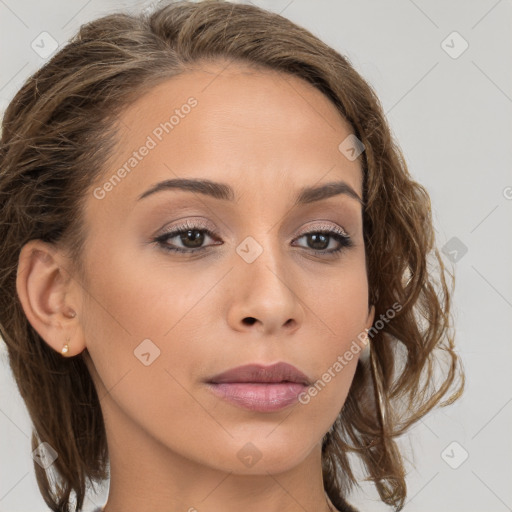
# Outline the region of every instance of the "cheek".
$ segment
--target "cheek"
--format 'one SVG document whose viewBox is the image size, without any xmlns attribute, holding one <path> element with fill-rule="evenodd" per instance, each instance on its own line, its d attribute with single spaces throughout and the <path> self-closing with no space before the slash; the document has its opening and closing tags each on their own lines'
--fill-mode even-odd
<svg viewBox="0 0 512 512">
<path fill-rule="evenodd" d="M 351 254 L 335 271 L 326 272 L 311 283 L 304 282 L 302 294 L 305 302 L 310 308 L 309 312 L 317 327 L 325 332 L 325 339 L 329 346 L 343 347 L 347 340 L 356 336 L 365 328 L 368 317 L 369 308 L 368 303 L 368 285 L 363 251 Z"/>
<path fill-rule="evenodd" d="M 365 335 L 365 329 L 368 316 L 368 292 L 366 270 L 363 257 L 355 260 L 343 267 L 337 277 L 319 281 L 320 285 L 305 292 L 304 301 L 312 306 L 309 312 L 310 327 L 305 327 L 307 331 L 311 330 L 317 334 L 312 337 L 322 341 L 308 348 L 312 353 L 309 360 L 316 362 L 315 366 L 316 374 L 320 381 L 317 387 L 320 402 L 334 402 L 341 408 L 345 400 L 352 381 L 360 354 L 364 346 L 361 342 Z"/>
<path fill-rule="evenodd" d="M 205 304 L 209 302 L 201 300 L 219 279 L 218 273 L 203 272 L 200 279 L 195 279 L 192 273 L 183 271 L 183 263 L 167 263 L 163 258 L 147 260 L 147 250 L 137 253 L 133 247 L 121 250 L 119 244 L 109 244 L 96 253 L 102 255 L 101 259 L 91 259 L 89 268 L 90 282 L 86 296 L 85 321 L 84 330 L 88 349 L 104 384 L 107 389 L 126 379 L 125 386 L 137 385 L 136 393 L 142 392 L 141 386 L 153 387 L 153 392 L 147 394 L 155 398 L 155 387 L 179 395 L 179 383 L 192 373 L 197 372 L 198 356 L 201 352 L 200 343 L 205 343 Z"/>
<path fill-rule="evenodd" d="M 200 318 L 201 308 L 197 307 L 198 300 L 204 293 L 204 284 L 188 279 L 175 268 L 164 272 L 161 268 L 145 265 L 140 261 L 121 252 L 107 256 L 94 273 L 87 300 L 84 330 L 89 352 L 100 380 L 101 396 L 108 395 L 102 406 L 108 417 L 117 424 L 127 422 L 125 417 L 117 416 L 120 411 L 134 422 L 170 445 L 183 440 L 196 429 L 189 418 L 208 420 L 204 410 L 188 391 L 191 383 L 190 375 L 198 368 L 201 351 L 187 341 L 204 339 L 200 331 L 204 331 L 204 321 Z M 186 416 L 176 411 L 187 411 Z"/>
</svg>

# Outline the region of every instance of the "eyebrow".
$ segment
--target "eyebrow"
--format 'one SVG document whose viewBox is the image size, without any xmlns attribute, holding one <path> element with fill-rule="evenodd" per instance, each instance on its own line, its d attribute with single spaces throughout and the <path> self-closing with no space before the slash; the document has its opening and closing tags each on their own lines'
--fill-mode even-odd
<svg viewBox="0 0 512 512">
<path fill-rule="evenodd" d="M 205 179 L 195 179 L 179 178 L 162 181 L 156 184 L 139 196 L 136 200 L 140 200 L 159 192 L 167 190 L 181 190 L 193 192 L 209 196 L 219 200 L 231 201 L 235 201 L 235 194 L 232 187 L 224 183 L 220 183 Z M 299 206 L 326 199 L 338 195 L 343 194 L 356 200 L 363 205 L 363 201 L 353 188 L 344 181 L 337 181 L 328 183 L 314 187 L 304 187 L 300 189 L 297 195 L 294 206 Z"/>
</svg>

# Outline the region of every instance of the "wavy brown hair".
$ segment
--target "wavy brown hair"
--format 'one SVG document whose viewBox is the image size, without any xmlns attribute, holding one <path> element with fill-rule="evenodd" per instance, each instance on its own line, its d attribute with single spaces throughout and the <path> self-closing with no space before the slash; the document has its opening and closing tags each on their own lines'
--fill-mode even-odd
<svg viewBox="0 0 512 512">
<path fill-rule="evenodd" d="M 71 493 L 76 493 L 76 510 L 82 509 L 87 484 L 108 479 L 108 446 L 99 399 L 85 363 L 86 350 L 77 357 L 65 358 L 48 346 L 27 320 L 16 292 L 16 279 L 20 249 L 29 241 L 36 238 L 66 249 L 75 263 L 75 279 L 85 279 L 81 255 L 88 238 L 81 212 L 92 185 L 104 174 L 108 159 L 116 143 L 116 120 L 130 102 L 155 85 L 187 71 L 193 65 L 207 61 L 240 62 L 302 78 L 328 97 L 365 147 L 361 157 L 363 176 L 363 220 L 369 289 L 369 305 L 375 305 L 375 318 L 380 318 L 395 302 L 401 309 L 380 329 L 372 329 L 371 356 L 368 361 L 359 361 L 349 395 L 333 429 L 325 436 L 322 446 L 323 482 L 328 497 L 340 511 L 354 510 L 345 499 L 357 479 L 351 468 L 350 453 L 361 458 L 366 479 L 373 481 L 383 501 L 400 511 L 406 499 L 405 468 L 395 440 L 437 404 L 445 405 L 461 395 L 464 382 L 462 370 L 459 388 L 442 404 L 457 376 L 458 365 L 450 310 L 453 276 L 444 266 L 435 244 L 429 197 L 425 189 L 411 178 L 401 151 L 392 136 L 376 93 L 344 57 L 303 28 L 283 17 L 254 6 L 211 0 L 195 3 L 183 2 L 167 3 L 152 13 L 108 15 L 82 26 L 72 40 L 26 81 L 9 105 L 3 118 L 0 148 L 0 333 L 7 345 L 10 366 L 33 423 L 32 447 L 46 440 L 59 455 L 51 467 L 56 473 L 56 485 L 51 484 L 46 470 L 34 462 L 38 486 L 47 505 L 54 511 L 71 511 Z M 439 365 L 442 354 L 447 364 Z"/>
</svg>

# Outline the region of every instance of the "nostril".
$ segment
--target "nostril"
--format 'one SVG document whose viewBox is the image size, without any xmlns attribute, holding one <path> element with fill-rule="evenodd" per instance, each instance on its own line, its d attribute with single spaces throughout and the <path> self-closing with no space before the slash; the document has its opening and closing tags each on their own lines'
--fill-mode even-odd
<svg viewBox="0 0 512 512">
<path fill-rule="evenodd" d="M 256 319 L 252 317 L 247 317 L 243 320 L 243 322 L 249 325 L 253 325 L 255 323 Z"/>
</svg>

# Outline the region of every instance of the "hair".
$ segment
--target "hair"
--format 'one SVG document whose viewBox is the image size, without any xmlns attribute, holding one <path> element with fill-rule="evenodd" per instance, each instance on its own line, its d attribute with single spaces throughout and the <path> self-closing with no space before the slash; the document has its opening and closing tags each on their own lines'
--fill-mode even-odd
<svg viewBox="0 0 512 512">
<path fill-rule="evenodd" d="M 454 277 L 444 266 L 435 242 L 428 192 L 411 177 L 402 153 L 387 124 L 381 104 L 371 86 L 355 71 L 350 61 L 303 28 L 280 15 L 249 5 L 210 0 L 166 3 L 152 12 L 111 14 L 81 26 L 77 34 L 41 68 L 30 76 L 9 104 L 3 117 L 0 150 L 0 332 L 7 346 L 10 367 L 33 423 L 32 450 L 45 441 L 59 454 L 52 466 L 58 480 L 52 484 L 44 467 L 33 463 L 41 495 L 52 511 L 71 511 L 71 493 L 76 493 L 76 511 L 82 508 L 88 484 L 108 479 L 108 448 L 100 403 L 85 361 L 88 352 L 66 359 L 48 345 L 28 321 L 16 292 L 17 267 L 22 246 L 34 238 L 66 249 L 76 265 L 76 276 L 86 279 L 82 257 L 88 234 L 82 212 L 92 184 L 102 177 L 116 143 L 116 121 L 130 102 L 160 83 L 189 70 L 198 63 L 226 60 L 301 78 L 328 97 L 365 147 L 360 159 L 363 173 L 363 225 L 370 306 L 375 305 L 375 318 L 382 318 L 393 306 L 394 316 L 380 328 L 372 327 L 371 359 L 358 362 L 348 397 L 334 425 L 322 442 L 323 485 L 329 498 L 340 511 L 354 510 L 345 499 L 357 481 L 351 457 L 359 457 L 366 480 L 374 482 L 382 501 L 400 511 L 406 499 L 405 467 L 396 439 L 436 405 L 447 405 L 460 396 L 464 387 L 464 374 L 460 367 L 461 385 L 446 401 L 440 402 L 453 385 L 460 360 L 454 349 L 454 335 L 450 308 Z M 441 366 L 441 355 L 447 356 L 445 365 Z"/>
</svg>

